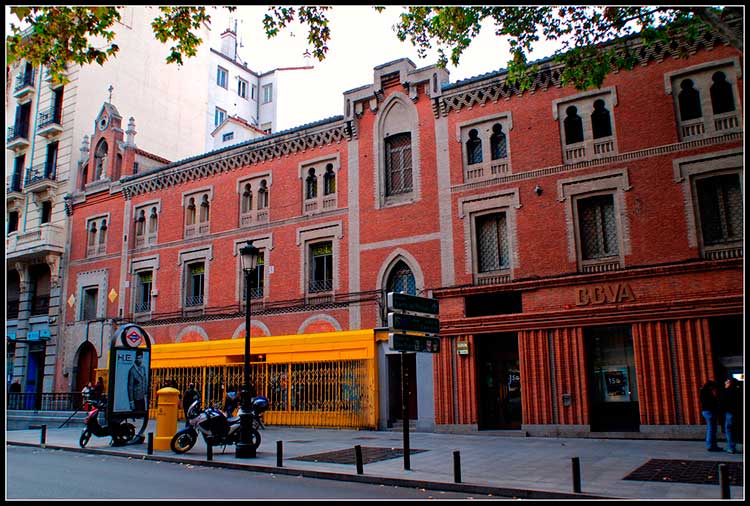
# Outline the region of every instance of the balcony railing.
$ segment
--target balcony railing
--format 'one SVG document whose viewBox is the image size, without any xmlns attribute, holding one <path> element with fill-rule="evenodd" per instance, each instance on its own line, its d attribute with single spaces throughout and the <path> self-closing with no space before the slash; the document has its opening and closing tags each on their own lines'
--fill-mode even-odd
<svg viewBox="0 0 750 506">
<path fill-rule="evenodd" d="M 18 140 L 28 140 L 28 125 L 20 125 L 9 126 L 7 132 L 7 137 L 6 139 L 8 143 Z"/>
<path fill-rule="evenodd" d="M 83 395 L 79 392 L 72 392 L 68 393 L 8 393 L 8 410 L 27 410 L 50 411 L 72 411 L 81 409 L 83 405 Z"/>
<path fill-rule="evenodd" d="M 59 111 L 56 107 L 52 107 L 48 110 L 39 113 L 39 123 L 38 128 L 42 129 L 46 127 L 51 124 L 61 124 L 61 119 Z"/>
<path fill-rule="evenodd" d="M 309 292 L 314 293 L 328 291 L 332 290 L 332 279 L 326 279 L 322 280 L 311 280 L 309 286 Z"/>
<path fill-rule="evenodd" d="M 37 296 L 32 299 L 31 304 L 31 316 L 44 315 L 49 314 L 49 304 L 50 298 L 48 294 L 44 296 Z"/>
<path fill-rule="evenodd" d="M 26 87 L 33 87 L 35 79 L 36 70 L 34 69 L 29 72 L 25 72 L 17 76 L 15 85 L 14 92 L 17 92 L 21 90 Z"/>
<path fill-rule="evenodd" d="M 138 302 L 135 303 L 134 310 L 135 313 L 141 313 L 150 312 L 151 310 L 151 304 L 149 299 L 148 301 Z"/>
<path fill-rule="evenodd" d="M 193 296 L 186 296 L 185 301 L 185 306 L 188 307 L 202 306 L 204 303 L 204 299 L 203 295 L 195 295 Z"/>
<path fill-rule="evenodd" d="M 42 163 L 27 169 L 25 180 L 24 184 L 27 186 L 45 180 L 54 181 L 56 176 L 56 165 L 49 166 L 47 163 Z"/>
</svg>

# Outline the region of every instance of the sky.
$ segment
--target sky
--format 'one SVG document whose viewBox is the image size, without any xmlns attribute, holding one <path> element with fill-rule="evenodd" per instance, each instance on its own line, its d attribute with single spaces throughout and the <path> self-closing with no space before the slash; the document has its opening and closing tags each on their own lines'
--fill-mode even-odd
<svg viewBox="0 0 750 506">
<path fill-rule="evenodd" d="M 368 5 L 350 6 L 336 5 L 328 13 L 331 38 L 328 44 L 329 50 L 323 63 L 312 57 L 305 58 L 307 30 L 298 24 L 269 40 L 263 29 L 262 21 L 267 6 L 238 7 L 232 14 L 223 9 L 209 9 L 212 19 L 213 36 L 217 39 L 211 46 L 219 48 L 219 35 L 236 20 L 238 37 L 242 45 L 238 52 L 249 68 L 257 72 L 265 72 L 275 68 L 313 65 L 314 70 L 299 71 L 294 97 L 285 97 L 303 105 L 290 108 L 281 106 L 277 124 L 277 132 L 323 119 L 343 114 L 343 92 L 372 83 L 374 67 L 404 57 L 408 58 L 419 68 L 437 63 L 437 51 L 433 50 L 427 58 L 419 58 L 416 48 L 408 41 L 399 41 L 393 28 L 403 8 L 389 5 L 381 14 Z M 493 25 L 489 21 L 462 56 L 459 66 L 448 65 L 451 83 L 506 67 L 510 56 L 507 42 L 494 34 Z M 554 46 L 544 42 L 528 56 L 530 61 L 549 56 L 554 52 Z M 314 89 L 314 97 L 309 96 Z M 291 110 L 294 114 L 284 114 Z"/>
</svg>

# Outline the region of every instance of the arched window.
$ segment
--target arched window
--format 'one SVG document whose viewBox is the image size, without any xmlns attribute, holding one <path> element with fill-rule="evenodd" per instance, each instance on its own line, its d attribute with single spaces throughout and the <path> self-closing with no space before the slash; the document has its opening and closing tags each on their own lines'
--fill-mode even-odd
<svg viewBox="0 0 750 506">
<path fill-rule="evenodd" d="M 157 212 L 156 207 L 152 207 L 149 218 L 148 233 L 151 234 L 156 234 L 158 227 L 158 223 Z"/>
<path fill-rule="evenodd" d="M 108 147 L 107 142 L 102 138 L 97 145 L 95 152 L 95 180 L 103 179 L 106 175 L 107 165 Z"/>
<path fill-rule="evenodd" d="M 702 114 L 699 91 L 694 88 L 694 82 L 690 79 L 685 79 L 680 84 L 681 91 L 678 96 L 679 107 L 681 120 L 684 121 L 702 117 Z"/>
<path fill-rule="evenodd" d="M 244 189 L 242 196 L 241 207 L 241 211 L 243 214 L 252 211 L 252 193 L 250 184 L 245 184 Z"/>
<path fill-rule="evenodd" d="M 507 145 L 506 136 L 502 129 L 502 124 L 497 123 L 492 126 L 492 134 L 490 138 L 491 152 L 491 159 L 495 160 L 507 158 Z"/>
<path fill-rule="evenodd" d="M 583 125 L 582 120 L 578 114 L 576 106 L 569 106 L 566 110 L 566 117 L 564 120 L 564 127 L 566 144 L 574 144 L 582 142 L 584 141 Z"/>
<path fill-rule="evenodd" d="M 136 228 L 135 232 L 136 236 L 140 236 L 144 235 L 145 231 L 145 210 L 141 209 L 136 219 Z"/>
<path fill-rule="evenodd" d="M 327 164 L 326 169 L 324 176 L 324 195 L 328 195 L 332 194 L 336 192 L 336 176 L 332 164 Z"/>
<path fill-rule="evenodd" d="M 592 128 L 594 140 L 595 139 L 612 136 L 612 130 L 609 111 L 606 109 L 604 100 L 598 98 L 594 103 L 594 110 L 591 115 Z"/>
<path fill-rule="evenodd" d="M 386 292 L 403 292 L 410 295 L 416 295 L 416 284 L 414 276 L 410 268 L 403 261 L 399 260 L 392 270 L 388 278 L 386 285 Z"/>
<path fill-rule="evenodd" d="M 724 72 L 718 71 L 712 75 L 713 84 L 710 89 L 711 100 L 714 114 L 719 114 L 734 111 L 735 107 L 731 83 L 730 84 L 726 79 Z"/>
<path fill-rule="evenodd" d="M 258 191 L 258 209 L 264 209 L 268 207 L 269 202 L 267 184 L 266 179 L 262 179 L 260 183 L 260 187 Z"/>
<path fill-rule="evenodd" d="M 99 245 L 104 245 L 106 244 L 107 232 L 107 223 L 106 219 L 103 219 L 100 227 L 99 236 Z"/>
<path fill-rule="evenodd" d="M 196 216 L 195 201 L 192 196 L 189 200 L 188 205 L 186 211 L 186 225 L 191 225 L 195 224 Z"/>
<path fill-rule="evenodd" d="M 474 164 L 482 162 L 482 144 L 481 140 L 478 136 L 478 131 L 475 129 L 471 129 L 469 132 L 469 138 L 466 142 L 467 158 L 468 164 Z"/>
<path fill-rule="evenodd" d="M 95 246 L 96 242 L 96 238 L 97 230 L 95 222 L 91 222 L 91 224 L 88 235 L 88 247 Z"/>
<path fill-rule="evenodd" d="M 208 195 L 203 195 L 201 203 L 200 216 L 200 222 L 204 223 L 209 221 L 209 217 L 210 207 L 208 200 Z"/>
<path fill-rule="evenodd" d="M 306 180 L 306 184 L 305 199 L 313 199 L 317 197 L 317 179 L 314 168 L 310 168 Z"/>
<path fill-rule="evenodd" d="M 385 157 L 386 195 L 392 195 L 409 192 L 413 190 L 412 171 L 411 133 L 402 133 L 390 136 L 385 139 Z"/>
</svg>

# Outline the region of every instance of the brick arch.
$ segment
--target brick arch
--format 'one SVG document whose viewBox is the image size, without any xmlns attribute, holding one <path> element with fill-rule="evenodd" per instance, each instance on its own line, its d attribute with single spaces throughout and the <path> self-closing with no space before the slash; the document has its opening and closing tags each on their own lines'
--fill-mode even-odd
<svg viewBox="0 0 750 506">
<path fill-rule="evenodd" d="M 403 261 L 411 270 L 414 276 L 418 294 L 425 287 L 424 275 L 419 263 L 410 253 L 401 248 L 398 248 L 391 252 L 382 264 L 376 279 L 378 290 L 383 290 L 387 279 L 393 269 L 399 261 Z"/>
<path fill-rule="evenodd" d="M 256 337 L 260 336 L 262 337 L 271 335 L 269 328 L 261 322 L 256 320 L 251 321 L 250 333 L 251 337 Z M 241 338 L 245 338 L 245 323 L 243 322 L 237 326 L 232 336 L 232 339 Z"/>
<path fill-rule="evenodd" d="M 175 340 L 175 343 L 188 342 L 192 342 L 209 341 L 209 337 L 205 330 L 201 327 L 196 325 L 190 325 L 179 332 Z"/>
<path fill-rule="evenodd" d="M 329 332 L 335 332 L 342 331 L 342 327 L 336 319 L 328 315 L 322 314 L 324 315 L 314 315 L 308 318 L 302 323 L 298 329 L 297 334 L 303 334 Z"/>
</svg>

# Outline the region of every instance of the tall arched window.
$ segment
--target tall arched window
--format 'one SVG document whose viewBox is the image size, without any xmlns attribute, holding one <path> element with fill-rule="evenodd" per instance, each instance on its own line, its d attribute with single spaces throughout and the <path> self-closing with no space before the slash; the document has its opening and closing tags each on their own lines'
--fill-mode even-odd
<svg viewBox="0 0 750 506">
<path fill-rule="evenodd" d="M 207 195 L 203 195 L 200 207 L 200 222 L 205 223 L 209 221 L 210 204 L 209 204 Z"/>
<path fill-rule="evenodd" d="M 101 224 L 99 234 L 99 240 L 98 242 L 100 246 L 106 245 L 107 231 L 107 221 L 108 220 L 104 219 Z"/>
<path fill-rule="evenodd" d="M 594 103 L 594 110 L 591 115 L 592 128 L 594 140 L 595 139 L 612 136 L 612 130 L 609 111 L 606 109 L 604 100 L 598 98 Z"/>
<path fill-rule="evenodd" d="M 680 84 L 681 91 L 678 96 L 680 115 L 682 121 L 700 118 L 702 115 L 699 90 L 695 89 L 693 81 L 690 79 L 685 79 Z"/>
<path fill-rule="evenodd" d="M 409 192 L 413 190 L 412 171 L 411 133 L 402 133 L 390 136 L 385 139 L 385 157 L 386 195 L 392 195 Z"/>
<path fill-rule="evenodd" d="M 564 127 L 566 144 L 574 144 L 583 142 L 584 138 L 582 119 L 579 117 L 576 106 L 569 106 L 566 110 L 566 117 L 564 120 Z"/>
<path fill-rule="evenodd" d="M 719 114 L 734 111 L 735 107 L 731 83 L 726 80 L 726 76 L 724 72 L 718 71 L 712 75 L 713 84 L 710 89 L 711 100 L 714 114 Z"/>
<path fill-rule="evenodd" d="M 336 178 L 334 170 L 332 164 L 326 164 L 326 171 L 324 175 L 324 195 L 330 195 L 336 192 Z"/>
<path fill-rule="evenodd" d="M 317 178 L 315 174 L 315 168 L 310 168 L 306 180 L 306 184 L 305 199 L 313 199 L 317 197 Z"/>
<path fill-rule="evenodd" d="M 149 218 L 148 233 L 151 234 L 156 234 L 158 227 L 158 220 L 156 207 L 152 207 Z"/>
<path fill-rule="evenodd" d="M 141 208 L 135 221 L 136 221 L 136 228 L 135 232 L 136 236 L 143 236 L 145 232 L 145 211 Z"/>
<path fill-rule="evenodd" d="M 492 126 L 492 134 L 490 138 L 491 154 L 491 159 L 495 160 L 507 158 L 507 143 L 506 136 L 502 129 L 502 124 L 497 123 Z"/>
<path fill-rule="evenodd" d="M 194 197 L 190 197 L 186 211 L 186 225 L 191 225 L 195 224 L 196 220 L 196 209 Z"/>
<path fill-rule="evenodd" d="M 386 292 L 403 292 L 410 295 L 416 295 L 416 284 L 414 276 L 410 268 L 403 261 L 399 260 L 392 270 L 388 278 L 386 285 Z"/>
<path fill-rule="evenodd" d="M 244 189 L 242 196 L 241 207 L 241 211 L 243 214 L 252 211 L 252 193 L 250 184 L 245 184 Z"/>
<path fill-rule="evenodd" d="M 466 142 L 467 160 L 468 164 L 474 164 L 482 162 L 482 142 L 478 135 L 478 131 L 475 129 L 471 129 L 469 132 L 469 138 Z"/>
<path fill-rule="evenodd" d="M 88 246 L 90 247 L 95 246 L 96 242 L 97 228 L 95 222 L 92 221 L 89 229 L 88 238 Z"/>
<path fill-rule="evenodd" d="M 107 142 L 102 138 L 97 145 L 95 152 L 95 180 L 103 179 L 106 175 L 107 165 L 108 147 Z"/>
<path fill-rule="evenodd" d="M 260 187 L 258 191 L 258 209 L 264 209 L 268 207 L 269 202 L 267 184 L 266 179 L 262 179 L 260 183 Z"/>
</svg>

